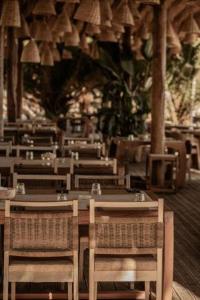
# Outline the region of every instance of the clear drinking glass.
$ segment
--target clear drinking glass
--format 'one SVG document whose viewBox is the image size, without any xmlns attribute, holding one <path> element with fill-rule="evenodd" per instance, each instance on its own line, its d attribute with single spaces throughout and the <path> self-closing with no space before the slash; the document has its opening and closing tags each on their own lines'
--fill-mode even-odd
<svg viewBox="0 0 200 300">
<path fill-rule="evenodd" d="M 22 194 L 20 195 L 25 194 L 25 184 L 23 183 L 18 183 L 16 187 L 16 190 L 17 194 Z"/>
<path fill-rule="evenodd" d="M 91 194 L 94 195 L 101 195 L 101 187 L 100 183 L 93 183 L 92 185 Z"/>
</svg>

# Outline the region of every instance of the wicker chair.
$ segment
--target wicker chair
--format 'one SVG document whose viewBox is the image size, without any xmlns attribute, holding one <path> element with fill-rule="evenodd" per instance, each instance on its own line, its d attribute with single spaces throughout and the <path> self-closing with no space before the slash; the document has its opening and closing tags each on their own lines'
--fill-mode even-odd
<svg viewBox="0 0 200 300">
<path fill-rule="evenodd" d="M 163 240 L 163 211 L 164 201 L 161 199 L 157 201 L 147 202 L 122 202 L 114 202 L 110 203 L 106 202 L 96 202 L 91 199 L 90 206 L 90 222 L 89 267 L 89 299 L 93 300 L 97 298 L 97 282 L 111 282 L 115 281 L 120 282 L 129 282 L 140 281 L 145 282 L 145 300 L 149 299 L 150 295 L 150 282 L 156 282 L 156 300 L 162 300 L 162 282 Z M 156 210 L 155 216 L 149 216 L 147 210 Z"/>
<path fill-rule="evenodd" d="M 8 300 L 8 289 L 9 281 L 11 284 L 11 299 L 15 300 L 17 282 L 55 282 L 68 283 L 68 299 L 72 300 L 72 285 L 73 287 L 74 300 L 78 300 L 78 201 L 47 202 L 20 202 L 7 200 L 5 204 L 5 224 L 4 247 L 4 272 L 3 295 L 3 300 Z M 14 210 L 11 208 L 18 208 Z"/>
</svg>

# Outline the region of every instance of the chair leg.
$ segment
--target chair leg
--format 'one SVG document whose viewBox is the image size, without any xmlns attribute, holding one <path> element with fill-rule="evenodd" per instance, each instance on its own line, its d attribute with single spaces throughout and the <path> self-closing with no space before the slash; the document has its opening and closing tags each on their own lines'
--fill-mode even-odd
<svg viewBox="0 0 200 300">
<path fill-rule="evenodd" d="M 13 282 L 11 284 L 11 300 L 15 300 L 16 298 L 16 284 L 17 283 Z"/>
<path fill-rule="evenodd" d="M 96 281 L 94 284 L 94 300 L 97 300 L 98 284 Z"/>
<path fill-rule="evenodd" d="M 9 257 L 7 252 L 5 252 L 4 255 L 4 272 L 3 277 L 4 275 L 3 284 L 3 300 L 8 300 L 8 267 Z"/>
<path fill-rule="evenodd" d="M 94 250 L 92 249 L 90 249 L 89 256 L 89 300 L 94 300 L 95 290 L 94 273 Z"/>
<path fill-rule="evenodd" d="M 145 300 L 149 300 L 150 298 L 150 282 L 145 282 Z"/>
<path fill-rule="evenodd" d="M 73 299 L 73 295 L 71 294 L 73 294 L 72 289 L 72 284 L 70 281 L 68 284 L 68 300 L 72 300 Z"/>
<path fill-rule="evenodd" d="M 85 250 L 89 249 L 88 248 L 88 244 L 89 242 L 87 237 L 82 237 L 81 239 L 80 237 L 80 242 L 79 259 L 79 282 L 82 282 L 83 278 L 84 268 L 84 256 Z"/>
<path fill-rule="evenodd" d="M 74 256 L 74 277 L 73 288 L 74 296 L 74 300 L 78 300 L 79 298 L 79 285 L 78 270 L 78 253 L 79 252 L 75 251 Z"/>
<path fill-rule="evenodd" d="M 157 261 L 158 266 L 157 273 L 156 292 L 156 300 L 162 300 L 162 296 L 163 288 L 162 283 L 163 277 L 162 262 L 162 258 L 163 252 L 162 254 L 162 249 L 158 249 L 157 252 L 157 257 L 158 263 Z"/>
</svg>

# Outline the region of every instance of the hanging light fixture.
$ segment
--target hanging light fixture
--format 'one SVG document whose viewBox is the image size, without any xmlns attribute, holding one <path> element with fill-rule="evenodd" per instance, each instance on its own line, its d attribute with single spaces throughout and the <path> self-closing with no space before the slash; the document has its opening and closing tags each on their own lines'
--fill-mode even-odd
<svg viewBox="0 0 200 300">
<path fill-rule="evenodd" d="M 72 26 L 72 32 L 70 33 L 66 33 L 64 36 L 64 42 L 65 46 L 79 46 L 80 42 L 80 38 L 79 33 L 76 26 L 73 23 Z"/>
<path fill-rule="evenodd" d="M 21 25 L 20 9 L 19 2 L 18 0 L 4 0 L 3 2 L 2 13 L 1 17 L 0 24 L 1 25 L 5 27 L 20 27 Z"/>
<path fill-rule="evenodd" d="M 81 21 L 94 24 L 96 25 L 100 25 L 101 23 L 101 19 L 100 4 L 99 0 L 81 0 L 81 2 L 75 14 L 74 18 Z"/>
<path fill-rule="evenodd" d="M 134 26 L 135 22 L 134 21 L 133 16 L 128 3 L 128 0 L 121 0 L 121 1 L 117 7 L 113 10 L 113 22 L 121 24 L 128 26 Z"/>
<path fill-rule="evenodd" d="M 24 42 L 24 45 L 21 57 L 21 62 L 26 63 L 40 63 L 40 56 L 38 47 L 36 43 L 32 38 L 30 41 L 28 41 Z"/>
<path fill-rule="evenodd" d="M 54 64 L 53 54 L 52 53 L 51 48 L 50 48 L 48 43 L 47 42 L 43 42 L 40 48 L 41 50 L 41 65 L 46 66 L 53 66 Z"/>
<path fill-rule="evenodd" d="M 160 0 L 137 0 L 138 3 L 152 5 L 160 5 Z"/>
<path fill-rule="evenodd" d="M 55 22 L 53 27 L 53 31 L 60 33 L 72 32 L 72 25 L 67 11 L 66 4 L 63 8 L 63 9 L 62 13 L 58 16 Z"/>
<path fill-rule="evenodd" d="M 33 9 L 32 13 L 35 15 L 56 15 L 55 4 L 54 0 L 37 0 L 37 1 Z"/>
<path fill-rule="evenodd" d="M 21 15 L 21 27 L 19 28 L 17 28 L 17 37 L 23 39 L 29 39 L 31 35 L 30 32 L 29 27 L 23 15 Z"/>
<path fill-rule="evenodd" d="M 47 22 L 44 20 L 39 21 L 38 19 L 36 28 L 35 37 L 34 35 L 35 40 L 40 41 L 45 41 L 49 42 L 53 40 L 51 31 L 49 27 Z"/>
</svg>

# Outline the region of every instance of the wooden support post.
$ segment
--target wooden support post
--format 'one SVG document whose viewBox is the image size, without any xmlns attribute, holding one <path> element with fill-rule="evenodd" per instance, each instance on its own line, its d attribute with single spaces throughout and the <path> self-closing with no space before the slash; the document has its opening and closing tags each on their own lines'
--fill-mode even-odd
<svg viewBox="0 0 200 300">
<path fill-rule="evenodd" d="M 0 26 L 0 136 L 2 136 L 3 138 L 4 133 L 4 129 L 3 112 L 3 108 L 4 84 L 4 28 Z"/>
<path fill-rule="evenodd" d="M 17 69 L 17 81 L 16 92 L 17 114 L 17 118 L 20 119 L 21 119 L 22 111 L 22 107 L 23 89 L 23 67 L 21 62 L 20 61 L 21 56 L 23 48 L 23 43 L 22 39 L 18 39 L 18 52 Z"/>
<path fill-rule="evenodd" d="M 8 50 L 7 71 L 7 105 L 8 121 L 11 122 L 15 122 L 16 120 L 16 86 L 17 80 L 16 82 L 17 74 L 17 42 L 15 36 L 15 29 L 9 26 L 8 31 L 7 38 Z"/>
<path fill-rule="evenodd" d="M 163 154 L 165 147 L 165 96 L 166 56 L 166 42 L 167 20 L 167 15 L 166 0 L 161 0 L 161 4 L 154 6 L 153 32 L 153 53 L 152 76 L 153 83 L 152 86 L 152 113 L 151 136 L 151 153 L 156 154 Z M 158 167 L 156 171 L 158 183 L 162 185 L 163 183 L 163 173 L 162 167 Z"/>
</svg>

